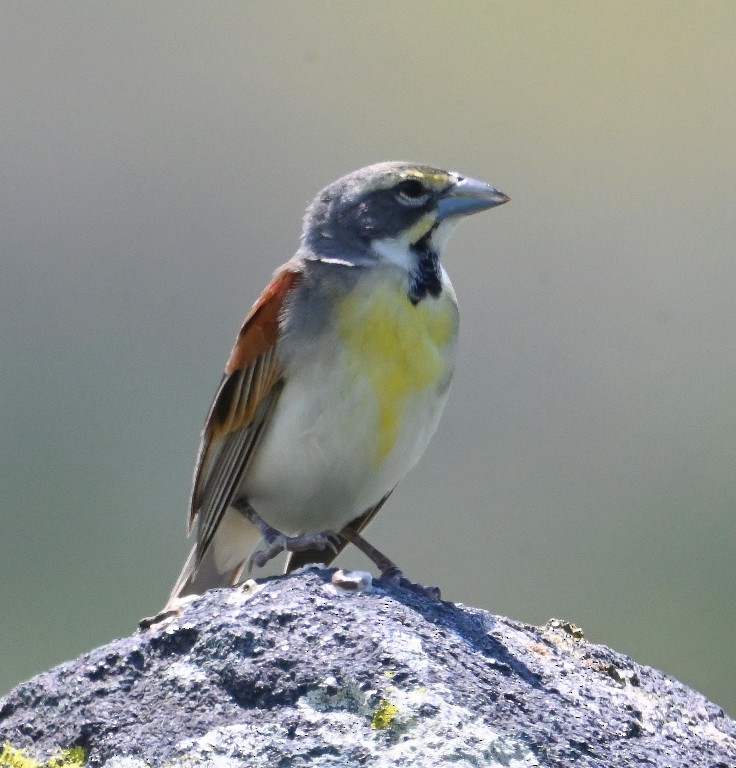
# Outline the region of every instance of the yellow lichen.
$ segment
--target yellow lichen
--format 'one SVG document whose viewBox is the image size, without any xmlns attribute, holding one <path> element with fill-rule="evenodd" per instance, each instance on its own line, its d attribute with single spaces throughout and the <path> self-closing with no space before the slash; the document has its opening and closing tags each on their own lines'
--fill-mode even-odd
<svg viewBox="0 0 736 768">
<path fill-rule="evenodd" d="M 45 763 L 27 756 L 25 749 L 16 748 L 5 742 L 0 753 L 0 768 L 82 768 L 85 760 L 85 755 L 83 747 L 74 747 L 66 749 L 62 749 L 56 754 L 49 758 Z"/>
<path fill-rule="evenodd" d="M 54 756 L 45 764 L 45 768 L 80 768 L 84 765 L 85 757 L 84 747 L 77 746 L 66 749 L 62 749 L 58 754 Z"/>
<path fill-rule="evenodd" d="M 392 724 L 396 716 L 399 712 L 399 708 L 387 700 L 381 699 L 373 714 L 371 722 L 371 728 L 375 730 L 383 730 L 389 728 Z"/>
</svg>

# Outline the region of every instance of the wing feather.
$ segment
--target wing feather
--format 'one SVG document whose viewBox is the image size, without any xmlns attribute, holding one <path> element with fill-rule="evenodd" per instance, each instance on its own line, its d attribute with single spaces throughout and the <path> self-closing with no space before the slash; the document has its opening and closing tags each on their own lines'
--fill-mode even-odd
<svg viewBox="0 0 736 768">
<path fill-rule="evenodd" d="M 233 380 L 233 388 L 231 393 L 228 398 L 230 401 L 230 406 L 225 421 L 226 426 L 242 420 L 244 413 L 244 404 L 247 398 L 253 371 L 253 366 L 245 371 L 240 370 L 231 375 Z M 244 398 L 244 391 L 246 395 Z"/>
<path fill-rule="evenodd" d="M 221 455 L 222 459 L 217 466 L 218 474 L 213 477 L 214 482 L 206 487 L 205 497 L 199 512 L 199 525 L 197 545 L 197 560 L 201 560 L 212 541 L 222 518 L 230 504 L 247 470 L 260 437 L 276 402 L 281 388 L 280 384 L 273 388 L 267 397 L 262 400 L 263 409 L 259 409 L 259 418 L 254 419 L 251 425 L 239 428 L 227 436 Z"/>
<path fill-rule="evenodd" d="M 276 352 L 280 321 L 286 296 L 298 280 L 300 273 L 292 268 L 285 268 L 278 272 L 252 308 L 244 322 L 227 363 L 224 374 L 209 411 L 202 434 L 194 477 L 189 520 L 190 530 L 198 520 L 197 557 L 198 563 L 210 545 L 224 514 L 236 494 L 282 389 L 283 375 Z"/>
</svg>

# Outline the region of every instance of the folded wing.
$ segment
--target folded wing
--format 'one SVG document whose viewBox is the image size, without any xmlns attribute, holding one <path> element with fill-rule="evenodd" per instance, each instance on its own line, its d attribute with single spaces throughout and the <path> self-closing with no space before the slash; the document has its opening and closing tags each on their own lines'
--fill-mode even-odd
<svg viewBox="0 0 736 768">
<path fill-rule="evenodd" d="M 279 327 L 286 296 L 299 279 L 299 272 L 285 269 L 277 273 L 254 305 L 245 320 L 226 366 L 223 377 L 205 422 L 195 471 L 189 518 L 190 529 L 198 522 L 195 567 L 200 563 L 212 541 L 223 516 L 233 500 L 271 415 L 283 385 L 282 373 L 277 354 Z"/>
</svg>

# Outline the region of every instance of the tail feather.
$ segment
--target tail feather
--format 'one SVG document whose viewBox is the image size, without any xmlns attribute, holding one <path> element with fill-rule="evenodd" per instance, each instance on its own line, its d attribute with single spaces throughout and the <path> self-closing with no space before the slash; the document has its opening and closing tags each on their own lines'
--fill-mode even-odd
<svg viewBox="0 0 736 768">
<path fill-rule="evenodd" d="M 226 512 L 210 545 L 198 563 L 196 544 L 192 549 L 173 588 L 165 609 L 169 610 L 174 608 L 178 599 L 193 594 L 201 594 L 212 588 L 232 586 L 238 582 L 246 562 L 260 541 L 260 534 L 255 527 L 236 511 L 231 509 Z"/>
</svg>

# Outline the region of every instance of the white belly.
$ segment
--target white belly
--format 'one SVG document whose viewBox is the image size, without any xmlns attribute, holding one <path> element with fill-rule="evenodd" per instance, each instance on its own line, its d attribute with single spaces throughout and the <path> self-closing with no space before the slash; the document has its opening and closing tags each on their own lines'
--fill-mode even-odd
<svg viewBox="0 0 736 768">
<path fill-rule="evenodd" d="M 424 393 L 407 405 L 402 427 L 391 453 L 379 463 L 375 462 L 377 409 L 369 381 L 346 381 L 328 372 L 334 379 L 328 388 L 324 386 L 324 375 L 313 369 L 285 388 L 281 395 L 273 422 L 263 440 L 241 490 L 260 514 L 277 529 L 291 534 L 319 530 L 339 530 L 381 499 L 418 461 L 436 429 L 448 394 Z M 311 397 L 304 396 L 306 383 L 310 385 Z"/>
</svg>

